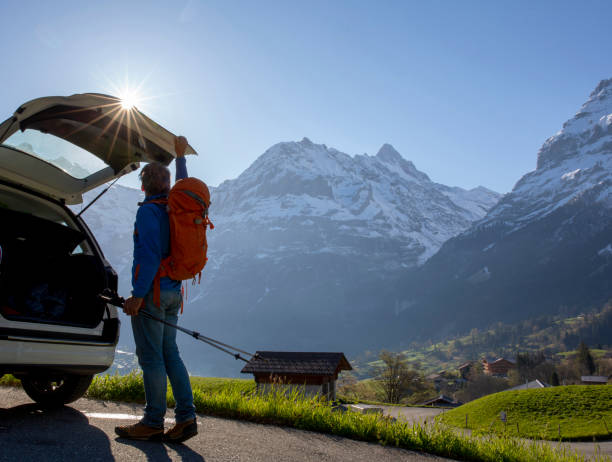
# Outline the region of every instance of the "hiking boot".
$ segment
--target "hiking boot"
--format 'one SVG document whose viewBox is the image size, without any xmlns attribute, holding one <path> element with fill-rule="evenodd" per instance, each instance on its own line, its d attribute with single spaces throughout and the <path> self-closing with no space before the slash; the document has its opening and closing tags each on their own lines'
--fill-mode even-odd
<svg viewBox="0 0 612 462">
<path fill-rule="evenodd" d="M 197 423 L 195 417 L 194 419 L 181 423 L 177 423 L 174 427 L 167 431 L 164 435 L 163 441 L 170 443 L 181 443 L 194 436 L 197 434 Z"/>
<path fill-rule="evenodd" d="M 150 441 L 161 441 L 164 435 L 164 431 L 163 427 L 154 427 L 146 425 L 140 422 L 132 425 L 115 427 L 115 433 L 120 437 L 133 440 Z"/>
</svg>

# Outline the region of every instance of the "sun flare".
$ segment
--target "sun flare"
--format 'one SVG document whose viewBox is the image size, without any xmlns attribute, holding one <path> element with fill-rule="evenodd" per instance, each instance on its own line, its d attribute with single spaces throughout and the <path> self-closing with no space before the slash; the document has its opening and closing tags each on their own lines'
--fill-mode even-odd
<svg viewBox="0 0 612 462">
<path fill-rule="evenodd" d="M 125 91 L 120 93 L 121 107 L 126 110 L 130 110 L 134 108 L 138 104 L 139 100 L 138 96 L 135 92 Z"/>
</svg>

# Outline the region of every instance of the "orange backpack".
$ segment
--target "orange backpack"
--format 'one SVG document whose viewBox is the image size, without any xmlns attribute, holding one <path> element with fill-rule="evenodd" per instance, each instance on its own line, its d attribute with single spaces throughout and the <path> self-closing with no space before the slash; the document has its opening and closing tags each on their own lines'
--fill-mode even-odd
<svg viewBox="0 0 612 462">
<path fill-rule="evenodd" d="M 210 193 L 206 184 L 199 179 L 190 177 L 177 181 L 170 191 L 167 200 L 155 200 L 150 202 L 167 203 L 170 228 L 170 255 L 162 260 L 154 281 L 154 302 L 158 307 L 160 303 L 160 277 L 167 277 L 179 281 L 198 278 L 198 283 L 201 278 L 201 273 L 207 261 L 207 241 L 206 236 L 207 226 L 214 230 L 214 226 L 208 217 L 208 209 L 210 205 Z"/>
</svg>

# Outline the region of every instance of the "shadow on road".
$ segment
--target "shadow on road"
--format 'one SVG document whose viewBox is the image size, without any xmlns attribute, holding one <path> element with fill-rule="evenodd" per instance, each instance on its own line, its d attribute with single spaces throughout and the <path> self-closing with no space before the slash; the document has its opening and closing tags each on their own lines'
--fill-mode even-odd
<svg viewBox="0 0 612 462">
<path fill-rule="evenodd" d="M 0 409 L 0 444 L 3 460 L 72 460 L 105 461 L 114 460 L 110 446 L 110 441 L 105 433 L 97 427 L 90 425 L 86 416 L 80 412 L 70 407 L 64 407 L 52 409 L 46 408 L 36 404 L 25 404 L 6 409 Z"/>
<path fill-rule="evenodd" d="M 172 459 L 168 454 L 167 447 L 171 448 L 181 457 L 182 461 L 189 462 L 205 462 L 205 460 L 202 456 L 183 444 L 168 444 L 167 446 L 158 442 L 135 441 L 122 438 L 116 438 L 115 441 L 119 443 L 132 446 L 142 451 L 146 456 L 148 461 L 163 462 L 171 461 Z"/>
</svg>

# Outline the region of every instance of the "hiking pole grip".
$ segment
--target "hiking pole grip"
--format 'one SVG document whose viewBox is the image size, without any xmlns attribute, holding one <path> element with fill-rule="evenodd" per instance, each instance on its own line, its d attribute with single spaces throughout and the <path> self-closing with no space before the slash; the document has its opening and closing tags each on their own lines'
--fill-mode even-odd
<svg viewBox="0 0 612 462">
<path fill-rule="evenodd" d="M 102 294 L 98 295 L 99 299 L 107 303 L 120 308 L 123 308 L 125 303 L 125 299 L 117 294 L 109 290 L 105 290 Z"/>
</svg>

